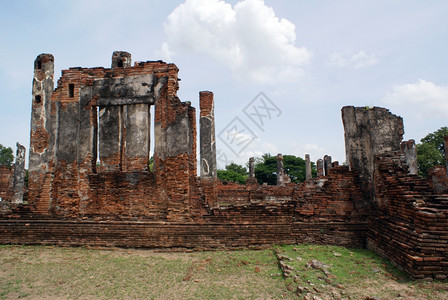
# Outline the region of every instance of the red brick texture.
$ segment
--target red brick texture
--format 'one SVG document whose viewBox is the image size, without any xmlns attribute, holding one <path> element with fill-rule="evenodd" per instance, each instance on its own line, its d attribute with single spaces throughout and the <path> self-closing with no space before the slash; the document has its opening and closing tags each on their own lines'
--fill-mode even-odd
<svg viewBox="0 0 448 300">
<path fill-rule="evenodd" d="M 0 198 L 2 198 L 2 201 L 6 201 L 11 199 L 12 194 L 11 196 L 12 188 L 11 181 L 13 174 L 9 167 L 4 165 L 0 165 Z"/>
<path fill-rule="evenodd" d="M 184 247 L 201 249 L 237 247 L 278 243 L 318 243 L 365 247 L 367 207 L 359 190 L 356 186 L 357 174 L 344 167 L 335 167 L 328 176 L 308 181 L 299 185 L 291 184 L 286 187 L 228 184 L 207 180 L 190 182 L 190 189 L 186 191 L 182 189 L 183 182 L 167 182 L 163 188 L 156 184 L 155 174 L 150 172 L 108 172 L 88 175 L 88 200 L 81 202 L 70 187 L 70 180 L 63 184 L 55 181 L 54 197 L 71 198 L 73 202 L 65 201 L 50 209 L 52 218 L 37 222 L 29 220 L 30 215 L 23 216 L 21 221 L 0 223 L 0 243 L 32 243 L 72 245 L 123 246 L 132 247 Z M 177 170 L 168 169 L 171 175 L 183 171 L 181 167 Z M 171 190 L 171 199 L 165 189 Z M 180 197 L 188 193 L 190 198 Z M 25 230 L 30 234 L 22 234 Z"/>
<path fill-rule="evenodd" d="M 368 246 L 372 249 L 386 257 L 402 268 L 414 278 L 425 278 L 434 277 L 438 279 L 445 279 L 448 274 L 448 194 L 435 194 L 428 182 L 415 176 L 407 176 L 407 169 L 404 156 L 398 152 L 392 152 L 376 158 L 375 180 L 377 210 L 369 217 L 368 230 Z"/>
<path fill-rule="evenodd" d="M 446 169 L 442 167 L 432 170 L 430 181 L 420 179 L 415 175 L 408 175 L 405 156 L 400 151 L 377 155 L 373 163 L 374 171 L 372 181 L 375 196 L 373 201 L 363 192 L 363 175 L 344 166 L 333 166 L 326 175 L 298 184 L 288 183 L 283 186 L 260 186 L 254 180 L 245 185 L 223 183 L 213 178 L 201 179 L 197 177 L 196 138 L 196 112 L 189 102 L 181 102 L 177 96 L 178 84 L 178 68 L 174 65 L 158 61 L 137 63 L 133 67 L 99 68 L 72 68 L 64 71 L 56 89 L 51 96 L 51 105 L 46 104 L 47 131 L 41 132 L 40 119 L 34 117 L 36 130 L 31 132 L 31 152 L 45 148 L 45 156 L 35 155 L 36 168 L 30 175 L 30 190 L 28 203 L 0 210 L 0 243 L 41 244 L 166 248 L 178 247 L 200 249 L 247 247 L 279 243 L 309 243 L 332 244 L 353 247 L 369 247 L 394 262 L 415 278 L 434 277 L 441 280 L 448 276 L 448 202 Z M 154 122 L 155 140 L 154 171 L 149 172 L 149 147 L 140 127 L 147 127 L 150 105 L 155 105 Z M 0 168 L 0 197 L 8 199 L 11 188 L 11 172 L 6 168 Z M 201 91 L 201 116 L 209 116 L 213 108 L 213 93 Z M 142 116 L 143 122 L 135 119 L 127 123 L 127 106 L 137 104 L 131 108 Z M 143 138 L 139 140 L 145 149 L 131 146 L 133 134 Z M 152 89 L 142 96 L 131 94 L 150 85 Z M 114 136 L 109 140 L 98 136 L 103 128 L 103 135 Z M 33 117 L 40 108 L 33 102 Z M 112 116 L 108 119 L 100 114 L 108 112 Z M 131 89 L 122 83 L 132 83 Z M 107 83 L 98 87 L 98 81 Z"/>
</svg>

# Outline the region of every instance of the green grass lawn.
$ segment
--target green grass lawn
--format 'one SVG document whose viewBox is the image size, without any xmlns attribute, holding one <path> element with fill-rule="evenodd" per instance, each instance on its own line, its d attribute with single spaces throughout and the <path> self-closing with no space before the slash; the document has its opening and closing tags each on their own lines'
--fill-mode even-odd
<svg viewBox="0 0 448 300">
<path fill-rule="evenodd" d="M 0 246 L 0 299 L 15 299 L 19 298 L 34 299 L 302 299 L 313 296 L 322 299 L 367 299 L 372 296 L 381 299 L 448 299 L 448 282 L 417 282 L 409 280 L 406 275 L 398 271 L 387 262 L 368 250 L 360 249 L 349 249 L 332 246 L 300 245 L 284 245 L 261 250 L 218 251 L 196 252 L 157 252 L 152 250 L 122 249 L 95 250 L 83 248 L 69 248 L 34 246 Z M 285 277 L 279 265 L 278 256 L 291 268 L 290 277 Z M 326 265 L 325 271 L 307 266 L 311 260 L 317 260 Z"/>
</svg>

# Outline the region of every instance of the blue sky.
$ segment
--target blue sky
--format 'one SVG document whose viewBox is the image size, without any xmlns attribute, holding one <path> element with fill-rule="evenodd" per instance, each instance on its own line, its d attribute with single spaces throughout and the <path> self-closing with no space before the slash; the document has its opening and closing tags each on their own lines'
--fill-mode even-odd
<svg viewBox="0 0 448 300">
<path fill-rule="evenodd" d="M 17 141 L 28 147 L 33 67 L 34 58 L 41 53 L 52 53 L 55 57 L 55 83 L 63 68 L 109 66 L 113 50 L 123 50 L 131 53 L 133 61 L 162 60 L 175 63 L 179 68 L 180 86 L 179 95 L 182 101 L 190 101 L 198 109 L 198 91 L 209 90 L 214 92 L 217 141 L 220 168 L 230 161 L 244 164 L 250 156 L 281 153 L 302 156 L 309 152 L 314 161 L 326 154 L 341 162 L 346 160 L 340 109 L 345 105 L 386 107 L 404 119 L 405 139 L 419 140 L 428 133 L 448 124 L 448 32 L 448 1 L 385 0 L 367 1 L 326 1 L 246 0 L 234 1 L 200 0 L 175 1 L 149 0 L 143 1 L 88 0 L 66 1 L 44 0 L 4 1 L 0 14 L 0 52 L 3 60 L 0 66 L 0 144 L 14 148 Z M 257 106 L 260 114 L 264 112 L 265 118 L 255 118 L 253 114 Z"/>
</svg>

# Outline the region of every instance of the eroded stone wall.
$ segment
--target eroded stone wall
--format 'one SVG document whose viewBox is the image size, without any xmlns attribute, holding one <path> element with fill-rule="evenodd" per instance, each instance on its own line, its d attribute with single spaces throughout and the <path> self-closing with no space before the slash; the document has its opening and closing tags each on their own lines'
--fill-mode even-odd
<svg viewBox="0 0 448 300">
<path fill-rule="evenodd" d="M 377 107 L 370 108 L 368 107 L 360 107 L 346 106 L 342 108 L 342 118 L 345 136 L 346 162 L 352 170 L 358 170 L 361 181 L 361 185 L 364 196 L 373 203 L 375 198 L 373 186 L 374 157 L 387 152 L 400 150 L 400 146 L 404 132 L 402 118 L 391 114 L 388 109 Z"/>
</svg>

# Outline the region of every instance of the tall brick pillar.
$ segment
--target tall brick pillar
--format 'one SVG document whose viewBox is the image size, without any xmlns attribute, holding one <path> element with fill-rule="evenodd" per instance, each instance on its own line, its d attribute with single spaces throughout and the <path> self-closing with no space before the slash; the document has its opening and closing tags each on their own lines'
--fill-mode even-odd
<svg viewBox="0 0 448 300">
<path fill-rule="evenodd" d="M 34 60 L 34 73 L 32 93 L 31 129 L 30 136 L 29 163 L 29 198 L 31 202 L 36 200 L 41 193 L 45 177 L 50 168 L 49 161 L 53 159 L 54 149 L 54 134 L 52 126 L 51 107 L 51 99 L 54 88 L 54 57 L 50 54 L 41 54 Z"/>
<path fill-rule="evenodd" d="M 25 185 L 25 154 L 26 150 L 24 146 L 17 142 L 17 149 L 14 170 L 13 193 L 14 193 L 13 198 L 13 202 L 18 204 L 23 203 L 23 197 Z"/>
<path fill-rule="evenodd" d="M 409 169 L 408 172 L 410 174 L 417 174 L 418 172 L 417 156 L 417 152 L 415 144 L 415 141 L 412 139 L 408 141 L 403 141 L 401 144 L 401 148 L 406 158 L 406 165 L 407 163 Z"/>
<path fill-rule="evenodd" d="M 329 172 L 329 171 L 332 167 L 332 160 L 331 156 L 325 155 L 323 160 L 324 164 L 324 170 L 325 176 L 328 176 Z"/>
<path fill-rule="evenodd" d="M 311 155 L 307 154 L 305 156 L 305 166 L 306 176 L 306 180 L 312 179 L 312 170 L 311 165 L 310 156 Z"/>
<path fill-rule="evenodd" d="M 324 161 L 322 159 L 318 159 L 316 163 L 317 167 L 317 175 L 318 177 L 323 176 L 324 176 Z"/>
<path fill-rule="evenodd" d="M 445 153 L 446 167 L 446 171 L 448 175 L 448 135 L 446 136 L 444 136 L 444 149 Z"/>
<path fill-rule="evenodd" d="M 213 93 L 208 91 L 201 91 L 200 94 L 200 167 L 201 165 L 200 174 L 201 178 L 206 178 L 215 179 L 217 176 L 216 149 L 215 130 L 214 112 L 214 108 Z"/>
<path fill-rule="evenodd" d="M 279 153 L 276 158 L 277 160 L 277 185 L 282 186 L 284 186 L 285 182 L 284 181 L 284 168 L 283 159 L 283 155 Z"/>
</svg>

